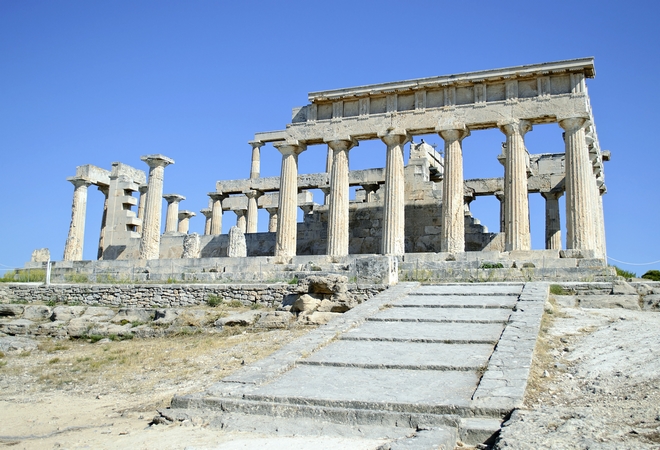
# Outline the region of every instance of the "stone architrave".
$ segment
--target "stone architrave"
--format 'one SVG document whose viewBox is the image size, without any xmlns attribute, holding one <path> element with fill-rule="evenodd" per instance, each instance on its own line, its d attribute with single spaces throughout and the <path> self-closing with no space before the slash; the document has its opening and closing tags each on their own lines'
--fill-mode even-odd
<svg viewBox="0 0 660 450">
<path fill-rule="evenodd" d="M 411 139 L 410 135 L 404 130 L 390 129 L 377 135 L 387 145 L 383 214 L 383 223 L 381 247 L 381 253 L 385 255 L 401 255 L 405 253 L 405 214 L 403 145 Z"/>
<path fill-rule="evenodd" d="M 162 200 L 164 173 L 165 166 L 175 163 L 172 159 L 160 154 L 144 155 L 140 158 L 149 166 L 148 188 L 145 206 L 142 235 L 140 243 L 139 258 L 147 260 L 159 258 L 160 244 L 160 233 L 162 209 Z"/>
<path fill-rule="evenodd" d="M 295 256 L 296 252 L 297 236 L 297 197 L 298 155 L 306 149 L 306 145 L 298 141 L 286 141 L 273 144 L 282 155 L 282 161 L 280 181 L 279 200 L 278 225 L 276 240 L 275 255 L 284 257 Z"/>
<path fill-rule="evenodd" d="M 107 220 L 108 213 L 109 193 L 109 186 L 105 185 L 106 186 L 98 186 L 98 190 L 104 195 L 104 202 L 100 233 L 99 237 L 99 241 L 97 255 L 97 259 L 102 260 L 103 258 L 103 253 L 105 237 Z"/>
<path fill-rule="evenodd" d="M 546 199 L 545 206 L 545 249 L 561 250 L 561 229 L 560 220 L 559 199 L 564 193 L 560 191 L 550 191 L 548 192 L 541 192 L 541 195 Z"/>
<path fill-rule="evenodd" d="M 250 179 L 255 179 L 260 177 L 260 148 L 265 144 L 260 141 L 250 141 L 249 144 L 251 145 L 252 149 L 251 162 Z"/>
<path fill-rule="evenodd" d="M 273 207 L 275 208 L 266 208 L 267 212 L 269 213 L 269 217 L 268 232 L 277 232 L 278 216 L 278 207 Z"/>
<path fill-rule="evenodd" d="M 138 187 L 139 195 L 139 200 L 137 214 L 137 219 L 144 220 L 144 211 L 145 207 L 146 195 L 148 188 L 147 184 L 143 184 Z M 141 233 L 142 225 L 138 226 L 136 231 Z"/>
<path fill-rule="evenodd" d="M 351 139 L 344 139 L 342 140 L 332 140 L 327 142 L 329 147 L 333 153 L 330 178 L 330 200 L 328 218 L 328 226 L 327 255 L 332 256 L 347 256 L 349 251 L 349 150 L 358 143 Z"/>
<path fill-rule="evenodd" d="M 196 233 L 192 233 L 190 234 L 186 234 L 183 241 L 183 251 L 182 258 L 199 258 L 200 256 L 201 243 L 200 242 L 200 236 Z"/>
<path fill-rule="evenodd" d="M 212 211 L 211 228 L 210 235 L 217 235 L 222 234 L 222 215 L 223 217 L 222 201 L 228 196 L 220 192 L 212 192 L 207 194 L 211 198 L 212 204 Z"/>
<path fill-rule="evenodd" d="M 257 190 L 249 190 L 245 192 L 245 194 L 248 200 L 246 228 L 246 233 L 256 233 L 258 228 L 257 226 L 258 216 L 258 199 L 263 193 Z"/>
<path fill-rule="evenodd" d="M 524 250 L 531 250 L 531 245 L 527 175 L 527 153 L 524 142 L 524 135 L 533 128 L 531 123 L 524 120 L 510 120 L 512 121 L 498 123 L 498 127 L 506 136 L 506 142 L 504 148 L 504 162 L 505 166 L 504 185 L 504 196 L 506 200 L 504 205 L 505 243 L 505 251 Z"/>
<path fill-rule="evenodd" d="M 246 233 L 247 229 L 246 212 L 246 210 L 242 209 L 233 210 L 237 217 L 236 222 L 236 227 L 237 227 L 244 233 Z"/>
<path fill-rule="evenodd" d="M 74 185 L 74 193 L 73 197 L 71 222 L 68 235 L 65 246 L 63 260 L 66 261 L 75 261 L 82 260 L 83 254 L 84 231 L 85 225 L 88 187 L 92 182 L 82 178 L 72 177 L 66 179 Z"/>
<path fill-rule="evenodd" d="M 180 233 L 187 234 L 189 230 L 189 226 L 190 218 L 196 216 L 196 213 L 186 210 L 178 212 L 178 225 L 177 232 Z"/>
<path fill-rule="evenodd" d="M 592 208 L 590 184 L 593 178 L 593 171 L 585 138 L 585 124 L 588 119 L 581 117 L 561 119 L 558 124 L 564 129 L 565 151 L 566 232 L 566 249 L 595 250 L 593 222 L 594 212 Z"/>
<path fill-rule="evenodd" d="M 211 233 L 212 212 L 212 208 L 205 208 L 201 210 L 200 209 L 200 213 L 204 215 L 205 219 L 205 222 L 204 235 L 210 235 Z"/>
<path fill-rule="evenodd" d="M 179 203 L 185 199 L 185 197 L 177 194 L 166 194 L 162 196 L 167 202 L 166 220 L 165 227 L 165 234 L 172 234 L 177 232 L 177 225 L 180 219 L 179 216 Z"/>
<path fill-rule="evenodd" d="M 441 226 L 441 252 L 460 253 L 465 251 L 465 220 L 463 166 L 462 147 L 462 140 L 470 134 L 469 129 L 463 124 L 449 124 L 435 129 L 443 139 L 445 152 L 444 163 L 444 177 L 443 182 Z"/>
<path fill-rule="evenodd" d="M 245 236 L 242 230 L 236 226 L 235 226 L 230 229 L 229 234 L 228 257 L 247 257 L 247 248 L 246 243 Z"/>
</svg>

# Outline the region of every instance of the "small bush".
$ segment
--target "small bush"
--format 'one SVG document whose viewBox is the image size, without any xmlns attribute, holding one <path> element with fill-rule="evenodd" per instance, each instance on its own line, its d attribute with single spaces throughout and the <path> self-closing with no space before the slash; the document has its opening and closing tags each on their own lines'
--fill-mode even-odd
<svg viewBox="0 0 660 450">
<path fill-rule="evenodd" d="M 224 303 L 224 299 L 219 296 L 211 294 L 207 296 L 207 304 L 211 307 L 216 307 Z"/>
<path fill-rule="evenodd" d="M 0 282 L 44 282 L 46 277 L 46 272 L 42 269 L 19 269 L 11 271 L 7 271 L 0 280 Z"/>
<path fill-rule="evenodd" d="M 503 264 L 501 263 L 482 263 L 480 267 L 482 269 L 499 269 L 504 268 Z"/>
<path fill-rule="evenodd" d="M 67 282 L 74 283 L 87 283 L 89 282 L 89 278 L 87 274 L 73 273 L 65 275 L 65 279 Z"/>
<path fill-rule="evenodd" d="M 254 310 L 261 309 L 262 307 L 262 305 L 258 303 L 254 303 L 251 305 L 251 309 Z"/>
<path fill-rule="evenodd" d="M 177 282 L 177 280 L 176 279 L 172 277 L 168 277 L 167 282 L 167 284 L 176 284 Z"/>
<path fill-rule="evenodd" d="M 138 320 L 135 321 L 132 321 L 131 324 L 132 327 L 137 327 L 145 324 L 146 323 Z"/>
<path fill-rule="evenodd" d="M 561 286 L 556 284 L 552 284 L 551 286 L 550 284 L 550 293 L 554 295 L 568 295 L 571 293 L 570 292 L 566 290 Z"/>
<path fill-rule="evenodd" d="M 299 279 L 298 281 L 297 275 L 296 277 L 295 275 L 291 280 L 288 281 L 288 284 L 295 285 L 293 284 L 298 284 Z"/>
<path fill-rule="evenodd" d="M 57 302 L 56 299 L 52 298 L 46 302 L 46 306 L 52 307 L 56 306 Z"/>
<path fill-rule="evenodd" d="M 243 306 L 242 302 L 238 300 L 231 300 L 233 301 L 229 302 L 229 306 L 234 308 L 238 308 Z"/>
<path fill-rule="evenodd" d="M 648 271 L 642 275 L 642 278 L 647 279 L 653 281 L 660 281 L 660 270 L 650 270 Z"/>
<path fill-rule="evenodd" d="M 6 356 L 4 352 L 0 351 L 0 358 L 4 358 Z"/>
<path fill-rule="evenodd" d="M 83 336 L 83 338 L 85 338 L 92 342 L 93 343 L 95 343 L 105 338 L 101 335 L 90 335 L 88 336 Z"/>
<path fill-rule="evenodd" d="M 617 266 L 613 266 L 615 269 L 618 277 L 619 276 L 627 279 L 630 278 L 636 278 L 637 276 L 635 273 L 621 269 Z"/>
</svg>

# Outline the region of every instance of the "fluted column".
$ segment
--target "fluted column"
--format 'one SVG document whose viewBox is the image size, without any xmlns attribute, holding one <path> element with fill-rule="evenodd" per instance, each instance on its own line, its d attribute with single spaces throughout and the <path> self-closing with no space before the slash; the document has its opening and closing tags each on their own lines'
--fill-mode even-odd
<svg viewBox="0 0 660 450">
<path fill-rule="evenodd" d="M 303 143 L 296 142 L 280 142 L 273 145 L 282 153 L 282 161 L 280 181 L 278 223 L 275 253 L 275 256 L 295 256 L 296 252 L 297 236 L 297 195 L 298 155 L 307 148 Z"/>
<path fill-rule="evenodd" d="M 600 229 L 599 230 L 600 240 L 599 245 L 600 257 L 606 260 L 607 258 L 606 238 L 603 207 L 603 200 L 602 196 L 606 191 L 605 185 L 598 189 L 597 205 Z"/>
<path fill-rule="evenodd" d="M 149 187 L 145 184 L 139 186 L 138 190 L 139 192 L 139 200 L 137 214 L 137 218 L 143 221 L 144 217 L 144 213 L 146 198 L 146 194 Z M 142 230 L 142 225 L 139 225 L 136 230 L 140 234 Z"/>
<path fill-rule="evenodd" d="M 250 179 L 259 178 L 260 174 L 260 148 L 265 144 L 260 141 L 250 141 L 249 143 L 252 147 L 252 155 L 251 162 Z"/>
<path fill-rule="evenodd" d="M 98 186 L 98 190 L 103 193 L 104 197 L 104 202 L 99 240 L 97 255 L 97 259 L 101 260 L 103 258 L 103 254 L 105 242 L 105 233 L 107 220 L 108 210 L 108 206 L 109 186 L 106 185 L 102 186 Z"/>
<path fill-rule="evenodd" d="M 211 228 L 210 235 L 217 235 L 222 234 L 222 214 L 223 216 L 222 202 L 226 197 L 226 195 L 222 193 L 218 192 L 212 192 L 207 195 L 211 198 L 212 204 L 212 211 Z"/>
<path fill-rule="evenodd" d="M 165 166 L 175 163 L 172 159 L 159 154 L 141 156 L 141 160 L 145 162 L 149 167 L 148 186 L 144 212 L 143 229 L 140 244 L 139 259 L 159 259 L 160 235 L 162 208 L 162 200 L 164 173 Z"/>
<path fill-rule="evenodd" d="M 403 145 L 410 140 L 410 136 L 403 130 L 390 129 L 378 135 L 387 146 L 383 214 L 383 222 L 381 248 L 381 253 L 385 255 L 403 255 L 405 251 L 405 213 Z"/>
<path fill-rule="evenodd" d="M 500 233 L 505 233 L 504 210 L 505 206 L 504 208 L 505 201 L 504 192 L 502 191 L 496 191 L 494 194 L 495 196 L 498 200 L 500 204 L 500 209 L 499 218 L 500 220 L 499 225 L 499 229 Z"/>
<path fill-rule="evenodd" d="M 561 241 L 560 211 L 559 208 L 559 199 L 564 193 L 560 191 L 551 191 L 547 192 L 541 192 L 541 194 L 545 199 L 545 248 L 548 249 L 559 250 L 562 248 Z"/>
<path fill-rule="evenodd" d="M 72 207 L 72 213 L 70 227 L 65 246 L 63 260 L 66 261 L 75 261 L 82 260 L 83 256 L 84 231 L 85 225 L 88 187 L 92 182 L 81 178 L 72 177 L 66 179 L 74 185 L 74 191 Z"/>
<path fill-rule="evenodd" d="M 205 218 L 205 222 L 204 235 L 210 235 L 211 233 L 212 212 L 212 208 L 205 208 L 199 211 L 203 214 Z"/>
<path fill-rule="evenodd" d="M 333 154 L 330 177 L 330 198 L 328 222 L 328 232 L 327 255 L 332 256 L 348 256 L 349 247 L 349 150 L 356 145 L 355 141 L 349 139 L 347 140 L 332 140 L 327 142 Z"/>
<path fill-rule="evenodd" d="M 178 226 L 177 231 L 180 233 L 187 234 L 189 231 L 189 226 L 190 218 L 196 216 L 196 213 L 186 210 L 178 212 Z"/>
<path fill-rule="evenodd" d="M 165 233 L 171 234 L 177 232 L 178 225 L 179 219 L 179 203 L 185 199 L 185 197 L 177 194 L 166 194 L 162 196 L 167 202 L 166 220 L 165 227 Z"/>
<path fill-rule="evenodd" d="M 559 125 L 564 129 L 565 153 L 566 229 L 567 234 L 566 243 L 567 249 L 595 250 L 594 240 L 593 215 L 590 198 L 591 194 L 590 186 L 593 176 L 592 165 L 589 156 L 585 138 L 585 131 L 584 127 L 587 119 L 578 117 L 559 120 Z"/>
<path fill-rule="evenodd" d="M 505 251 L 522 250 L 531 250 L 527 172 L 527 154 L 524 142 L 524 135 L 532 129 L 531 123 L 524 120 L 515 120 L 498 124 L 498 128 L 506 135 L 506 142 L 504 147 L 505 165 L 504 184 L 505 210 L 504 218 L 505 226 Z"/>
<path fill-rule="evenodd" d="M 441 252 L 459 253 L 465 251 L 464 185 L 463 172 L 462 140 L 470 134 L 469 130 L 462 124 L 454 124 L 436 129 L 444 141 L 444 171 L 442 200 L 441 233 Z"/>
<path fill-rule="evenodd" d="M 246 221 L 246 210 L 242 209 L 237 209 L 233 211 L 236 214 L 237 218 L 236 223 L 236 227 L 238 228 L 245 234 L 247 226 Z"/>
<path fill-rule="evenodd" d="M 278 216 L 278 209 L 279 208 L 276 207 L 272 208 L 266 208 L 269 214 L 269 217 L 268 232 L 277 232 Z"/>
<path fill-rule="evenodd" d="M 248 199 L 247 210 L 247 216 L 246 233 L 257 233 L 258 209 L 258 199 L 263 193 L 257 190 L 250 190 L 245 192 L 244 193 Z"/>
</svg>

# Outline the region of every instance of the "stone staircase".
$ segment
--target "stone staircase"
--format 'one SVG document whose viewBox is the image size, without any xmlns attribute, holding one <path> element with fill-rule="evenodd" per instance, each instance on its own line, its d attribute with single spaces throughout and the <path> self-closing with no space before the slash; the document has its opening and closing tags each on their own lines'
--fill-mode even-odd
<svg viewBox="0 0 660 450">
<path fill-rule="evenodd" d="M 264 360 L 243 369 L 199 394 L 174 397 L 171 408 L 212 412 L 226 414 L 255 414 L 285 418 L 308 418 L 338 424 L 433 430 L 435 439 L 451 448 L 458 439 L 468 444 L 482 443 L 496 433 L 503 418 L 522 401 L 548 288 L 546 283 L 523 283 L 424 285 L 413 283 L 401 283 L 284 348 Z"/>
</svg>

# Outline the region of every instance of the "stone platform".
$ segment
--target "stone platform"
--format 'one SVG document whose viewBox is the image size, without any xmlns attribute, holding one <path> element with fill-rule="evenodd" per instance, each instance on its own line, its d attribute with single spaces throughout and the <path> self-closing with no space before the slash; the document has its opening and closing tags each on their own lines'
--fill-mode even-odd
<svg viewBox="0 0 660 450">
<path fill-rule="evenodd" d="M 514 408 L 522 404 L 533 352 L 548 291 L 547 282 L 523 283 L 424 285 L 417 283 L 400 283 L 266 358 L 233 374 L 199 394 L 175 397 L 168 415 L 199 414 L 216 417 L 212 422 L 219 426 L 235 423 L 235 416 L 249 414 L 287 419 L 312 419 L 320 422 L 356 426 L 434 430 L 438 443 L 452 448 L 457 439 L 469 444 L 483 443 L 498 431 L 501 420 Z"/>
</svg>

